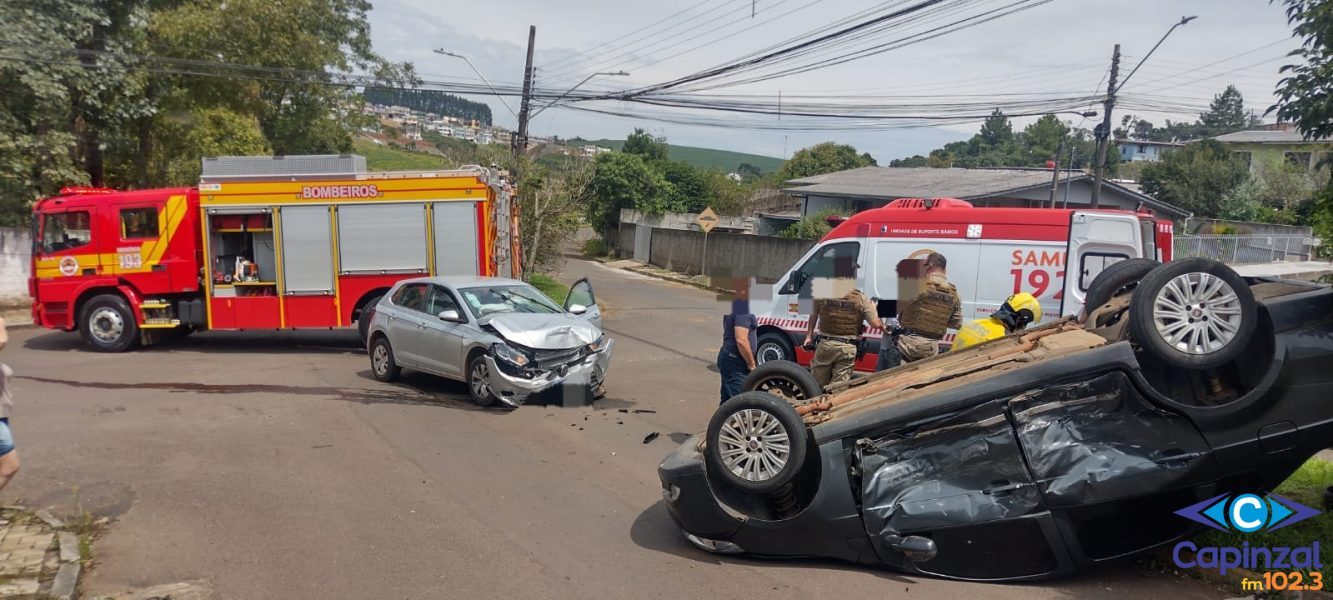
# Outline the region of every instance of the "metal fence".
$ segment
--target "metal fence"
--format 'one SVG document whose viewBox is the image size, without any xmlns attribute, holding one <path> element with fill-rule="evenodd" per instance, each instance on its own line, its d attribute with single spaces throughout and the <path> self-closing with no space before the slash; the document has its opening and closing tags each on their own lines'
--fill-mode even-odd
<svg viewBox="0 0 1333 600">
<path fill-rule="evenodd" d="M 1295 235 L 1206 235 L 1204 236 L 1177 236 L 1174 242 L 1174 258 L 1201 257 L 1210 258 L 1231 264 L 1246 264 L 1279 261 L 1301 261 L 1310 259 L 1312 250 L 1310 237 Z"/>
</svg>

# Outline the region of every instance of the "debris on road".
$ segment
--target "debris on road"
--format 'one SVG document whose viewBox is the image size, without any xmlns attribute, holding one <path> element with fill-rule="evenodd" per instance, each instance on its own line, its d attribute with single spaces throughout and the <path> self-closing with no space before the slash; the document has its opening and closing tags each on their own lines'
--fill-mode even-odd
<svg viewBox="0 0 1333 600">
<path fill-rule="evenodd" d="M 633 412 L 637 414 L 646 413 L 656 414 L 657 411 L 649 409 L 634 409 Z"/>
<path fill-rule="evenodd" d="M 643 443 L 648 444 L 661 435 L 657 432 L 651 432 L 644 438 Z"/>
</svg>

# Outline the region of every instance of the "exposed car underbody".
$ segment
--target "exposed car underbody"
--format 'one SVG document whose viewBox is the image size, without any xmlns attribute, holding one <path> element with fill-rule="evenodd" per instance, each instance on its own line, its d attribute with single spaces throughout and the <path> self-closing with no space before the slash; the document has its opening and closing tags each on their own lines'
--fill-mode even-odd
<svg viewBox="0 0 1333 600">
<path fill-rule="evenodd" d="M 1090 311 L 1084 324 L 1067 320 L 845 383 L 792 402 L 792 421 L 766 420 L 764 393 L 749 397 L 746 410 L 720 410 L 708 433 L 688 440 L 658 468 L 668 511 L 694 544 L 705 550 L 771 556 L 821 556 L 951 578 L 975 580 L 1028 580 L 1064 575 L 1083 567 L 1141 553 L 1188 535 L 1196 525 L 1172 512 L 1226 491 L 1268 492 L 1316 452 L 1333 444 L 1333 289 L 1308 283 L 1250 280 L 1244 283 L 1253 296 L 1255 332 L 1236 357 L 1215 368 L 1184 369 L 1157 358 L 1129 339 L 1131 297 L 1127 292 Z M 785 423 L 800 430 L 765 456 L 762 442 Z M 789 473 L 780 486 L 763 488 L 765 478 Z M 784 458 L 800 464 L 777 467 Z"/>
</svg>

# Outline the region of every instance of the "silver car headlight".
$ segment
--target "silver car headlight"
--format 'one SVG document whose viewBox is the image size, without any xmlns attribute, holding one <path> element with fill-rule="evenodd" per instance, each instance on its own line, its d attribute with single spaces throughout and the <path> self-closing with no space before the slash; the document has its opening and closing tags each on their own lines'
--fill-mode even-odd
<svg viewBox="0 0 1333 600">
<path fill-rule="evenodd" d="M 597 340 L 587 345 L 587 349 L 591 352 L 596 352 L 602 349 L 605 341 L 605 336 L 601 335 Z"/>
<path fill-rule="evenodd" d="M 529 364 L 530 359 L 526 354 L 503 343 L 496 343 L 491 346 L 491 351 L 493 355 L 510 363 L 523 368 Z"/>
</svg>

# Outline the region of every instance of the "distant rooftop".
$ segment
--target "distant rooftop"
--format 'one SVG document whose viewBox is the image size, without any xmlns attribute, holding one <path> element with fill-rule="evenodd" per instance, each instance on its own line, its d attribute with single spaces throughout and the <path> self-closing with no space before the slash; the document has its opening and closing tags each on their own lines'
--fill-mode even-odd
<svg viewBox="0 0 1333 600">
<path fill-rule="evenodd" d="M 1307 140 L 1302 134 L 1289 124 L 1285 123 L 1276 125 L 1271 125 L 1218 136 L 1212 139 L 1225 143 L 1253 143 L 1294 144 L 1327 142 L 1329 140 Z"/>
</svg>

